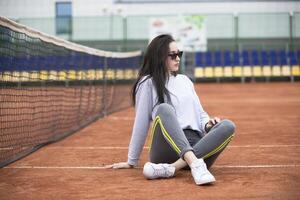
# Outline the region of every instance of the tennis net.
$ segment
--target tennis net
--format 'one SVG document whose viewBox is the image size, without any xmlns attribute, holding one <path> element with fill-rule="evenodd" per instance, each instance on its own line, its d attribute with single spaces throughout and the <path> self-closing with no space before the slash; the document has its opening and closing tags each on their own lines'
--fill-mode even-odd
<svg viewBox="0 0 300 200">
<path fill-rule="evenodd" d="M 130 91 L 132 82 L 136 77 L 141 58 L 141 51 L 122 53 L 110 52 L 98 50 L 66 41 L 34 30 L 3 17 L 0 17 L 0 168 L 25 156 L 45 145 L 59 140 L 75 132 L 101 117 L 130 106 Z"/>
</svg>

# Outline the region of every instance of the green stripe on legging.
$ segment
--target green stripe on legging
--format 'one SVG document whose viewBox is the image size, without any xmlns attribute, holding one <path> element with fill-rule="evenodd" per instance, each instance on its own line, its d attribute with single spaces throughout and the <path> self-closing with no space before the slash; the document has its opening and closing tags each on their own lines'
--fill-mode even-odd
<svg viewBox="0 0 300 200">
<path fill-rule="evenodd" d="M 215 154 L 224 148 L 225 148 L 225 147 L 230 141 L 234 135 L 231 135 L 230 137 L 225 140 L 222 144 L 212 151 L 207 154 L 203 157 L 201 158 L 205 159 Z"/>
<path fill-rule="evenodd" d="M 151 150 L 152 146 L 153 139 L 155 131 L 155 129 L 158 123 L 159 123 L 161 130 L 163 134 L 166 139 L 170 143 L 172 148 L 173 148 L 179 155 L 181 151 L 175 143 L 164 127 L 162 122 L 159 116 L 158 115 L 155 119 L 154 124 L 152 128 L 152 134 L 150 150 Z"/>
</svg>

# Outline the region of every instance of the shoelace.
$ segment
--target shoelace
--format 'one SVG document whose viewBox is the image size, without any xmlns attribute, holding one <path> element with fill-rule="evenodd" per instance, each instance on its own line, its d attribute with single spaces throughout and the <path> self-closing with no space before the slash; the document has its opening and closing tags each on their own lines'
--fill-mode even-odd
<svg viewBox="0 0 300 200">
<path fill-rule="evenodd" d="M 167 168 L 163 166 L 160 167 L 163 167 L 159 169 L 155 168 L 154 171 L 154 175 L 156 176 L 163 177 L 161 176 L 165 177 L 169 176 L 169 173 L 167 172 L 169 172 Z"/>
<path fill-rule="evenodd" d="M 208 173 L 207 172 L 207 168 L 205 164 L 204 163 L 200 163 L 200 165 L 193 167 L 197 170 L 196 171 L 201 173 L 202 174 Z"/>
</svg>

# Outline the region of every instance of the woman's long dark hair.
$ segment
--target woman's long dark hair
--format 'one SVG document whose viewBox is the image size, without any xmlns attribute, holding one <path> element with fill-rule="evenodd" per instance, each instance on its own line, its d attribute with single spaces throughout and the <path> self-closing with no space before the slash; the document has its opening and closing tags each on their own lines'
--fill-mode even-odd
<svg viewBox="0 0 300 200">
<path fill-rule="evenodd" d="M 158 104 L 165 102 L 164 95 L 170 100 L 170 96 L 169 92 L 165 86 L 166 82 L 168 79 L 168 71 L 166 65 L 166 60 L 168 56 L 169 52 L 169 44 L 175 40 L 172 37 L 172 36 L 165 34 L 158 36 L 154 38 L 148 46 L 144 57 L 142 66 L 139 71 L 137 79 L 132 89 L 132 96 L 133 106 L 137 102 L 135 101 L 136 93 L 138 89 L 141 80 L 143 76 L 148 76 L 143 82 L 148 78 L 152 78 L 157 93 L 158 99 Z"/>
</svg>

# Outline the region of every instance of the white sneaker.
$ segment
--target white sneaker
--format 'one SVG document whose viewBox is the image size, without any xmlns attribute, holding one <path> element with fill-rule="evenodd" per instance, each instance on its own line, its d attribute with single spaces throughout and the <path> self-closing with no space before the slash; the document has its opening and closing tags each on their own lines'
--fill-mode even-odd
<svg viewBox="0 0 300 200">
<path fill-rule="evenodd" d="M 149 179 L 168 178 L 174 176 L 175 171 L 175 167 L 170 165 L 171 164 L 155 164 L 150 162 L 146 162 L 144 166 L 143 171 L 144 176 L 148 179 Z"/>
<path fill-rule="evenodd" d="M 215 180 L 214 176 L 207 170 L 207 167 L 203 159 L 198 159 L 194 161 L 193 161 L 191 165 L 191 172 L 195 182 L 198 185 L 208 184 L 216 181 Z"/>
</svg>

